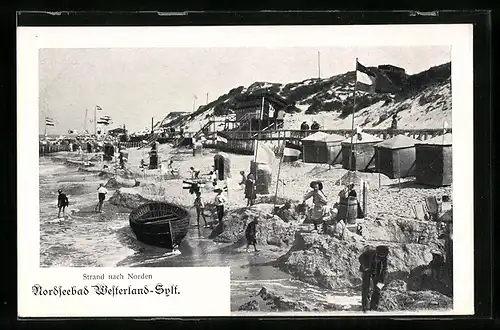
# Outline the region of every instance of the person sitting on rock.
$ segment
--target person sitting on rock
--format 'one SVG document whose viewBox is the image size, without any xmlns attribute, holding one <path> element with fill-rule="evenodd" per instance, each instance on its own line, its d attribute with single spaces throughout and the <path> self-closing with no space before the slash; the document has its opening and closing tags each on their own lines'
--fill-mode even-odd
<svg viewBox="0 0 500 330">
<path fill-rule="evenodd" d="M 258 251 L 256 245 L 257 241 L 256 240 L 257 228 L 258 220 L 259 219 L 255 218 L 247 225 L 245 232 L 245 236 L 247 243 L 246 251 L 248 252 L 249 246 L 253 244 L 255 252 L 257 252 Z"/>
<path fill-rule="evenodd" d="M 345 231 L 346 225 L 343 219 L 337 221 L 334 227 L 334 234 L 338 239 L 343 240 L 345 236 Z"/>
<path fill-rule="evenodd" d="M 316 121 L 314 121 L 311 126 L 311 131 L 318 131 L 320 128 L 320 126 L 318 122 Z"/>
<path fill-rule="evenodd" d="M 279 217 L 285 222 L 295 221 L 296 219 L 294 215 L 292 214 L 291 209 L 291 203 L 287 201 L 284 205 L 279 208 L 277 212 L 278 217 Z"/>
<path fill-rule="evenodd" d="M 384 282 L 387 275 L 387 266 L 389 250 L 388 246 L 381 245 L 376 247 L 375 249 L 371 248 L 361 254 L 359 258 L 360 267 L 360 271 L 362 274 L 362 308 L 365 313 L 368 309 L 373 310 L 377 310 L 380 297 L 380 291 L 384 286 Z M 369 297 L 371 281 L 373 285 L 371 298 Z"/>
<path fill-rule="evenodd" d="M 318 231 L 318 226 L 322 221 L 324 213 L 324 206 L 326 206 L 328 202 L 326 197 L 322 190 L 324 185 L 318 181 L 314 181 L 309 185 L 313 190 L 308 193 L 304 196 L 303 203 L 305 203 L 309 198 L 313 197 L 313 207 L 310 212 L 310 217 L 314 224 L 314 230 Z"/>
<path fill-rule="evenodd" d="M 362 231 L 363 227 L 359 224 L 357 224 L 356 233 L 357 235 L 362 236 Z"/>
</svg>

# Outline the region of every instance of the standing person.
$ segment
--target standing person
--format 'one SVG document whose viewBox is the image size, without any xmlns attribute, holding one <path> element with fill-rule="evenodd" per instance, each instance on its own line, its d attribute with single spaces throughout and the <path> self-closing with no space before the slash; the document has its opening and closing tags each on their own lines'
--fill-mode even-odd
<svg viewBox="0 0 500 330">
<path fill-rule="evenodd" d="M 244 171 L 240 171 L 241 181 L 239 184 L 240 185 L 245 185 L 246 179 L 245 173 Z"/>
<path fill-rule="evenodd" d="M 191 174 L 191 178 L 194 179 L 199 179 L 200 170 L 195 169 L 194 167 L 190 167 Z"/>
<path fill-rule="evenodd" d="M 380 291 L 384 286 L 384 281 L 387 274 L 387 259 L 389 252 L 389 248 L 386 246 L 380 245 L 382 246 L 377 246 L 375 250 L 370 249 L 361 254 L 359 258 L 360 270 L 362 273 L 362 308 L 365 313 L 368 309 L 373 310 L 377 309 L 380 297 Z M 370 291 L 370 285 L 373 281 L 373 285 L 371 298 L 369 297 Z"/>
<path fill-rule="evenodd" d="M 328 202 L 326 197 L 322 190 L 323 188 L 323 183 L 316 181 L 312 181 L 310 186 L 313 190 L 308 193 L 304 196 L 303 203 L 305 203 L 309 198 L 313 197 L 313 207 L 310 213 L 310 216 L 314 224 L 314 230 L 318 231 L 318 224 L 322 221 L 324 213 L 324 206 L 326 206 Z"/>
<path fill-rule="evenodd" d="M 397 123 L 398 125 L 397 119 L 397 115 L 395 114 L 392 116 L 391 129 L 396 130 L 397 128 Z"/>
<path fill-rule="evenodd" d="M 58 219 L 60 216 L 61 211 L 62 209 L 63 217 L 65 216 L 65 209 L 69 204 L 68 198 L 67 198 L 66 194 L 63 193 L 61 189 L 59 189 L 58 192 Z"/>
<path fill-rule="evenodd" d="M 196 191 L 196 197 L 194 203 L 195 209 L 196 207 L 197 217 L 197 223 L 198 229 L 200 226 L 199 222 L 200 220 L 200 214 L 203 219 L 205 223 L 205 226 L 203 227 L 207 228 L 208 226 L 208 224 L 204 214 L 204 209 L 205 207 L 204 202 L 201 196 L 201 192 L 200 191 Z"/>
<path fill-rule="evenodd" d="M 307 135 L 307 131 L 309 131 L 309 126 L 306 121 L 303 121 L 300 127 L 301 132 L 301 136 L 304 137 L 308 136 Z"/>
<path fill-rule="evenodd" d="M 97 191 L 98 191 L 98 199 L 99 201 L 95 208 L 95 211 L 101 213 L 102 211 L 103 202 L 104 202 L 106 195 L 108 192 L 107 190 L 101 182 Z"/>
<path fill-rule="evenodd" d="M 224 216 L 224 205 L 226 201 L 226 200 L 222 194 L 222 189 L 219 188 L 214 190 L 217 194 L 215 197 L 215 202 L 217 213 L 217 215 L 219 223 L 222 223 L 222 220 Z"/>
<path fill-rule="evenodd" d="M 311 126 L 311 131 L 317 131 L 321 128 L 320 127 L 319 123 L 315 120 L 315 122 L 314 120 Z"/>
<path fill-rule="evenodd" d="M 246 250 L 248 253 L 249 246 L 252 245 L 254 246 L 254 251 L 258 253 L 258 250 L 256 246 L 257 240 L 256 242 L 256 237 L 258 220 L 259 219 L 255 218 L 247 225 L 245 232 L 245 237 L 247 241 L 247 245 Z"/>
<path fill-rule="evenodd" d="M 212 184 L 214 187 L 217 186 L 218 176 L 218 172 L 215 168 L 214 170 L 210 172 Z"/>
<path fill-rule="evenodd" d="M 256 182 L 254 178 L 253 174 L 249 174 L 246 180 L 245 185 L 245 197 L 247 200 L 247 206 L 252 206 L 254 203 L 256 196 Z"/>
</svg>

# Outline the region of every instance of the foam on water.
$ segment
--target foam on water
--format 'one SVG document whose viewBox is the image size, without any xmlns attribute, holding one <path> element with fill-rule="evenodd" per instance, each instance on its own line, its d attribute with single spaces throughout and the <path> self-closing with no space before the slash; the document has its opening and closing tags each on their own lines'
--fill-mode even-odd
<svg viewBox="0 0 500 330">
<path fill-rule="evenodd" d="M 347 293 L 340 293 L 315 287 L 293 279 L 287 274 L 274 267 L 265 264 L 271 257 L 264 252 L 256 253 L 245 253 L 241 251 L 224 252 L 220 249 L 231 245 L 226 243 L 215 243 L 207 237 L 211 230 L 202 228 L 191 228 L 179 247 L 179 251 L 169 252 L 165 249 L 149 246 L 138 241 L 129 226 L 128 213 L 105 202 L 102 215 L 93 211 L 97 198 L 97 182 L 104 182 L 96 173 L 80 172 L 74 167 L 69 167 L 44 159 L 40 159 L 40 259 L 41 267 L 162 267 L 231 266 L 231 302 L 232 310 L 237 310 L 240 305 L 246 302 L 250 295 L 254 295 L 263 287 L 292 298 L 316 302 L 330 301 L 336 304 L 340 302 L 352 303 L 355 299 Z M 57 191 L 60 187 L 68 196 L 70 205 L 66 210 L 65 218 L 57 218 Z M 114 191 L 108 189 L 110 197 Z"/>
</svg>

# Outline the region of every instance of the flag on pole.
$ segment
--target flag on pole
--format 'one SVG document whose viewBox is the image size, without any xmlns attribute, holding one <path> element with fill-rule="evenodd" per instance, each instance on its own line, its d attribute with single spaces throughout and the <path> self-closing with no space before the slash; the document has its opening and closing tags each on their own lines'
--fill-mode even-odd
<svg viewBox="0 0 500 330">
<path fill-rule="evenodd" d="M 96 105 L 96 109 L 97 111 L 101 111 L 102 109 L 102 107 L 98 105 Z"/>
<path fill-rule="evenodd" d="M 111 124 L 112 122 L 112 121 L 111 117 L 107 116 L 103 116 L 102 118 L 101 116 L 97 122 L 97 124 L 99 124 L 106 125 L 106 126 Z"/>
<path fill-rule="evenodd" d="M 273 164 L 275 159 L 275 154 L 265 143 L 261 142 L 259 143 L 255 143 L 254 154 L 254 158 L 256 163 Z"/>
<path fill-rule="evenodd" d="M 217 135 L 217 142 L 226 143 L 229 141 L 227 139 L 223 137 L 218 134 Z"/>
<path fill-rule="evenodd" d="M 368 93 L 374 93 L 375 91 L 376 81 L 377 79 L 376 74 L 367 69 L 367 68 L 358 62 L 356 64 L 356 85 L 357 89 Z"/>
<path fill-rule="evenodd" d="M 274 118 L 275 114 L 275 110 L 273 106 L 270 103 L 269 106 L 269 118 Z"/>
<path fill-rule="evenodd" d="M 53 119 L 49 118 L 50 117 L 45 117 L 45 125 L 48 126 L 55 126 Z"/>
<path fill-rule="evenodd" d="M 444 121 L 443 128 L 443 134 L 446 134 L 448 128 L 448 124 L 447 121 Z"/>
</svg>

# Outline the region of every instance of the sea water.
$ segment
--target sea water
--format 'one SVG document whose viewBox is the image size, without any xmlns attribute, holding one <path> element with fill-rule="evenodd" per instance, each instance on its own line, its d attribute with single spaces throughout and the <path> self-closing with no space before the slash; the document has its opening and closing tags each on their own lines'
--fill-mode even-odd
<svg viewBox="0 0 500 330">
<path fill-rule="evenodd" d="M 348 291 L 333 291 L 306 284 L 268 264 L 270 259 L 265 252 L 240 252 L 224 249 L 228 244 L 216 243 L 209 239 L 210 229 L 191 227 L 179 247 L 180 254 L 173 254 L 165 249 L 149 246 L 138 242 L 129 226 L 129 210 L 110 205 L 108 201 L 114 191 L 110 189 L 103 208 L 103 213 L 96 213 L 94 209 L 97 203 L 97 187 L 106 181 L 97 174 L 81 171 L 77 168 L 64 165 L 50 157 L 40 157 L 39 165 L 40 215 L 40 267 L 183 267 L 224 266 L 231 267 L 231 307 L 234 312 L 252 296 L 257 294 L 262 287 L 285 297 L 312 303 L 329 303 L 349 307 L 360 303 L 359 293 Z M 57 218 L 57 189 L 62 189 L 69 199 L 65 217 Z M 201 272 L 198 281 L 206 281 L 209 286 L 211 278 L 205 278 Z M 192 215 L 191 219 L 193 226 L 197 218 Z"/>
</svg>

